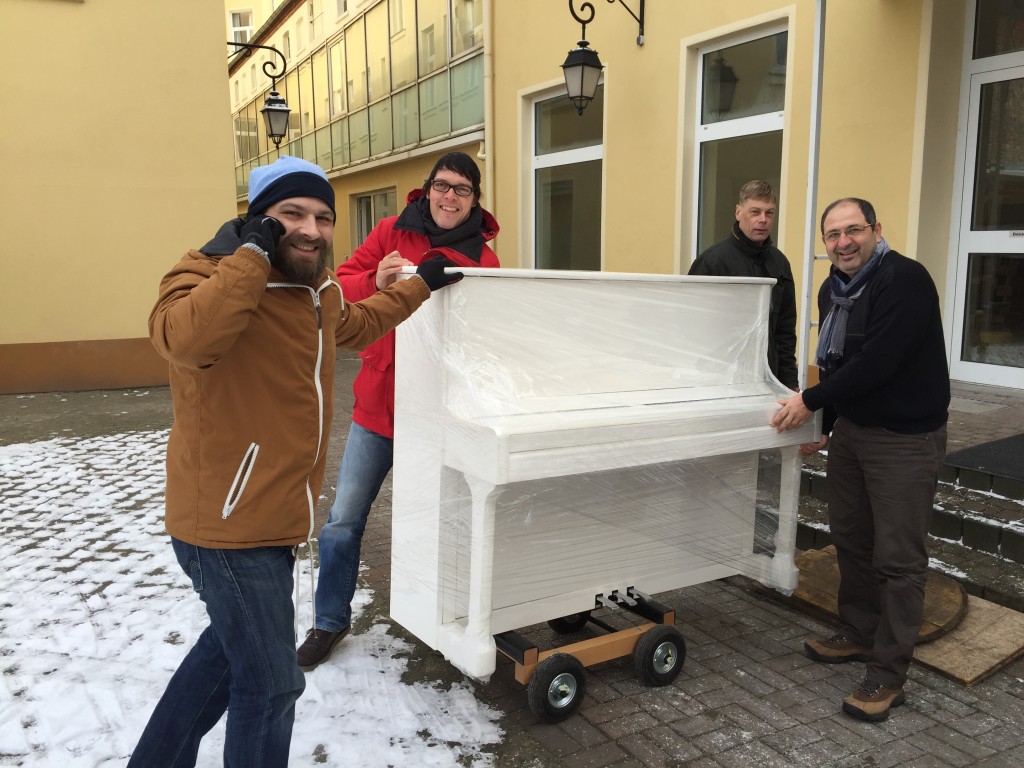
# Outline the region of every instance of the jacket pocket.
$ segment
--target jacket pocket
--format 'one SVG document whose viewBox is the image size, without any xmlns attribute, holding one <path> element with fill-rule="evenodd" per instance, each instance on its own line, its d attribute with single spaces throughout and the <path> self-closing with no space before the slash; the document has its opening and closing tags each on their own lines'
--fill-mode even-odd
<svg viewBox="0 0 1024 768">
<path fill-rule="evenodd" d="M 241 496 L 246 486 L 253 469 L 259 450 L 259 445 L 252 442 L 243 457 L 229 491 L 222 510 L 222 518 L 226 519 L 231 515 Z"/>
</svg>

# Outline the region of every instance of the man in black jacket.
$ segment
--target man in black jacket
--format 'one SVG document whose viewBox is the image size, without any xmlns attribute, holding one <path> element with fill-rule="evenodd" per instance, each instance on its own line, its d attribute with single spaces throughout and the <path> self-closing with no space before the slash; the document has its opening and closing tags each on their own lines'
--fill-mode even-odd
<svg viewBox="0 0 1024 768">
<path fill-rule="evenodd" d="M 870 202 L 846 197 L 827 206 L 821 220 L 823 239 L 833 267 L 818 296 L 821 323 L 816 359 L 822 382 L 786 400 L 770 424 L 780 431 L 802 425 L 815 410 L 824 408 L 822 443 L 801 447 L 805 454 L 828 445 L 829 523 L 840 567 L 839 608 L 841 631 L 830 638 L 805 641 L 805 651 L 814 660 L 826 663 L 867 661 L 864 683 L 843 702 L 843 711 L 862 720 L 884 721 L 891 708 L 905 703 L 903 688 L 922 620 L 928 561 L 926 542 L 940 466 L 944 460 L 950 388 L 938 293 L 924 266 L 889 249 Z"/>
<path fill-rule="evenodd" d="M 778 197 L 772 186 L 765 181 L 753 180 L 741 186 L 731 235 L 706 249 L 695 261 L 689 271 L 689 275 L 707 275 L 775 278 L 777 283 L 772 287 L 767 355 L 770 371 L 790 389 L 799 390 L 796 356 L 796 309 L 794 280 L 787 257 L 771 242 L 771 231 L 776 218 Z"/>
</svg>

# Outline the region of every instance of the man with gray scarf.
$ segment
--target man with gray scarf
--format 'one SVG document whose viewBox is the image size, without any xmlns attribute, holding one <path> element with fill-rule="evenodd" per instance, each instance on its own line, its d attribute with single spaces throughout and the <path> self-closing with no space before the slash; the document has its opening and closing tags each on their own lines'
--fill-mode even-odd
<svg viewBox="0 0 1024 768">
<path fill-rule="evenodd" d="M 833 268 L 818 294 L 821 323 L 816 357 L 821 383 L 785 400 L 770 424 L 779 431 L 800 427 L 817 409 L 824 409 L 822 442 L 801 447 L 805 455 L 828 446 L 829 522 L 840 571 L 838 602 L 841 629 L 829 639 L 810 639 L 803 645 L 808 656 L 822 663 L 867 662 L 864 682 L 842 703 L 844 713 L 873 723 L 887 718 L 891 708 L 905 703 L 904 685 L 922 620 L 928 558 L 926 543 L 939 471 L 944 458 L 950 386 L 938 295 L 933 281 L 922 265 L 888 248 L 871 203 L 858 198 L 844 198 L 831 203 L 822 214 L 821 232 Z"/>
</svg>

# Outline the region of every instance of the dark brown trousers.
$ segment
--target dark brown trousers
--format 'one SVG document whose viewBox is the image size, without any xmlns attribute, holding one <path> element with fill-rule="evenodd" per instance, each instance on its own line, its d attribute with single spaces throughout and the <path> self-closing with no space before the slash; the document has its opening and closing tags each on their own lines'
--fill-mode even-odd
<svg viewBox="0 0 1024 768">
<path fill-rule="evenodd" d="M 873 649 L 865 677 L 890 688 L 903 686 L 922 621 L 928 558 L 926 540 L 931 518 L 939 471 L 946 453 L 946 426 L 928 434 L 904 435 L 884 429 L 861 427 L 841 417 L 835 424 L 828 446 L 827 474 L 829 489 L 828 516 L 840 568 L 839 615 L 848 639 Z"/>
</svg>

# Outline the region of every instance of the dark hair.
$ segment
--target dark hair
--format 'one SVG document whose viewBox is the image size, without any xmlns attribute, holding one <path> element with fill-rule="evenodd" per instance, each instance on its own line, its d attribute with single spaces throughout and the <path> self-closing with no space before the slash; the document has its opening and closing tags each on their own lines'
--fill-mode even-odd
<svg viewBox="0 0 1024 768">
<path fill-rule="evenodd" d="M 753 180 L 747 182 L 740 188 L 738 196 L 738 204 L 741 205 L 748 200 L 769 200 L 778 205 L 778 197 L 774 189 L 770 183 L 760 180 Z"/>
<path fill-rule="evenodd" d="M 863 199 L 854 197 L 846 197 L 834 201 L 827 206 L 821 216 L 820 223 L 821 232 L 824 236 L 824 222 L 827 216 L 836 205 L 851 203 L 856 204 L 860 209 L 868 225 L 873 227 L 877 221 L 875 210 L 871 203 Z"/>
<path fill-rule="evenodd" d="M 440 170 L 447 170 L 460 174 L 471 181 L 475 198 L 479 200 L 481 193 L 480 183 L 481 179 L 481 173 L 475 161 L 468 155 L 462 152 L 450 152 L 438 159 L 423 186 L 423 192 L 429 193 L 431 184 L 434 180 L 436 173 Z"/>
</svg>

